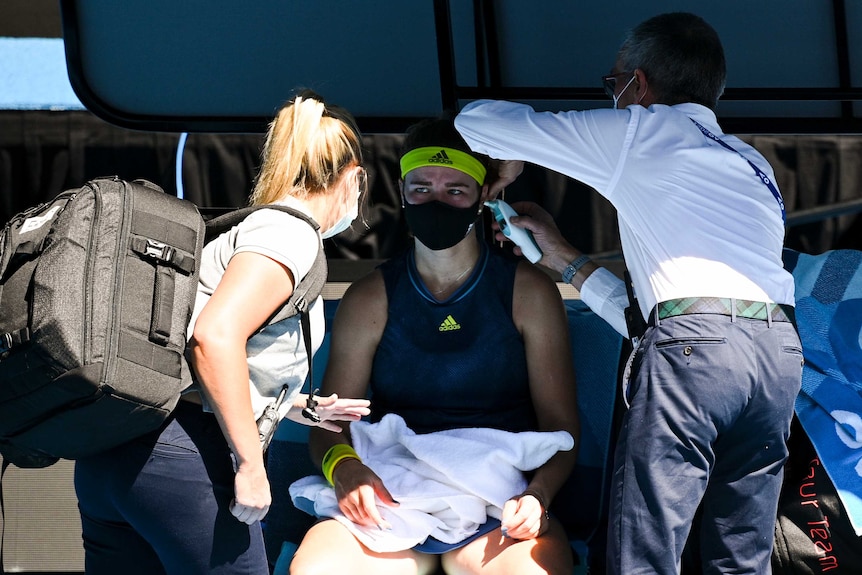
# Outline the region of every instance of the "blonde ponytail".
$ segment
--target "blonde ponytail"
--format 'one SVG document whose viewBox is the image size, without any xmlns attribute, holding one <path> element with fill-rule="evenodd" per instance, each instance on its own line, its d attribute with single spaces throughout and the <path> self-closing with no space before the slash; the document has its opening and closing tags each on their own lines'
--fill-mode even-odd
<svg viewBox="0 0 862 575">
<path fill-rule="evenodd" d="M 344 169 L 362 163 L 361 139 L 354 120 L 346 110 L 335 106 L 328 106 L 319 96 L 309 91 L 304 91 L 280 109 L 268 129 L 263 151 L 261 168 L 250 201 L 252 205 L 270 204 L 291 195 L 301 199 L 311 195 L 325 193 L 341 176 Z"/>
</svg>

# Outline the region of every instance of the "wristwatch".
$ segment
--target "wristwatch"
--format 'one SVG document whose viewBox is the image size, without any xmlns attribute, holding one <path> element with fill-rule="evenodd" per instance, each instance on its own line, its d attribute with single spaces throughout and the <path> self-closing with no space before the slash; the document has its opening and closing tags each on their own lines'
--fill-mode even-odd
<svg viewBox="0 0 862 575">
<path fill-rule="evenodd" d="M 571 283 L 572 279 L 579 270 L 587 263 L 591 261 L 589 256 L 585 254 L 582 255 L 573 260 L 562 272 L 562 278 L 563 282 L 568 284 Z"/>
</svg>

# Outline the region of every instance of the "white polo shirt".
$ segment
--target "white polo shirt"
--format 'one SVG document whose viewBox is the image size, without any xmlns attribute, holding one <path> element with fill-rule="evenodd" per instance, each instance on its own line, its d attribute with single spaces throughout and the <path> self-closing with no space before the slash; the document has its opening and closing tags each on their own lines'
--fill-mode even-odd
<svg viewBox="0 0 862 575">
<path fill-rule="evenodd" d="M 794 305 L 793 277 L 783 267 L 781 258 L 785 231 L 779 203 L 744 158 L 704 136 L 692 119 L 736 149 L 774 181 L 773 170 L 760 153 L 737 138 L 723 134 L 711 109 L 697 104 L 631 106 L 624 110 L 601 109 L 585 111 L 537 112 L 525 104 L 488 100 L 470 103 L 456 118 L 455 125 L 472 149 L 496 159 L 521 160 L 548 168 L 592 186 L 617 209 L 623 253 L 645 318 L 657 302 L 686 297 L 725 297 Z M 619 293 L 619 287 L 606 274 L 588 279 L 581 290 L 586 302 L 590 289 Z"/>
</svg>

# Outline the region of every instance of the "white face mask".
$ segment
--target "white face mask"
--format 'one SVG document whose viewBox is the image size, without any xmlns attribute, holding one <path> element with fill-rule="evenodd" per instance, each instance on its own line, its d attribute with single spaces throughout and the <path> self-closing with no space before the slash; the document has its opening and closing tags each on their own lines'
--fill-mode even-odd
<svg viewBox="0 0 862 575">
<path fill-rule="evenodd" d="M 354 202 L 350 211 L 342 216 L 342 218 L 337 221 L 334 226 L 326 231 L 321 233 L 321 238 L 326 239 L 331 238 L 347 230 L 358 216 L 358 202 Z"/>
<path fill-rule="evenodd" d="M 635 76 L 633 75 L 620 92 L 619 95 L 613 95 L 613 109 L 618 109 L 618 102 L 621 97 L 627 89 L 635 79 Z"/>
<path fill-rule="evenodd" d="M 358 180 L 358 186 L 356 190 L 356 195 L 354 199 L 351 203 L 351 207 L 349 211 L 342 216 L 331 228 L 321 233 L 322 239 L 327 239 L 335 236 L 347 230 L 358 216 L 358 202 L 365 184 L 366 174 L 364 168 L 359 168 L 360 172 L 357 176 Z"/>
</svg>

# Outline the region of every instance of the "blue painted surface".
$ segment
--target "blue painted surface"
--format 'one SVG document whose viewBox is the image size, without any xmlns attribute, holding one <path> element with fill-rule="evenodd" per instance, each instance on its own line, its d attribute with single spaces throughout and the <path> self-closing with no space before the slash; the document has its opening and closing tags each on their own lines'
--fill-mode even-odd
<svg viewBox="0 0 862 575">
<path fill-rule="evenodd" d="M 15 110 L 81 110 L 85 108 L 73 91 L 68 77 L 63 40 L 59 38 L 16 38 L 0 37 L 0 109 Z"/>
</svg>

